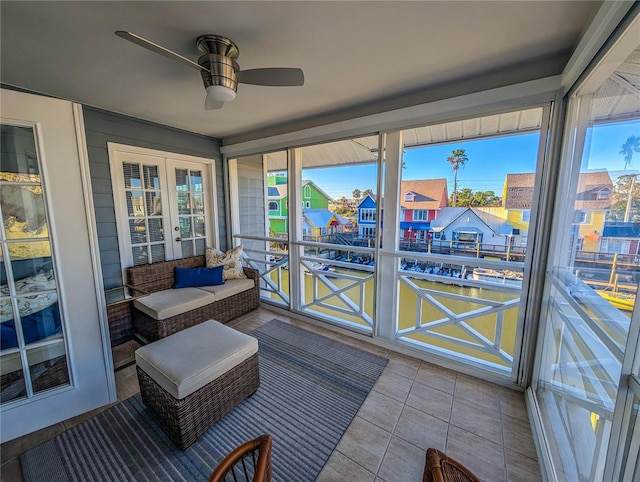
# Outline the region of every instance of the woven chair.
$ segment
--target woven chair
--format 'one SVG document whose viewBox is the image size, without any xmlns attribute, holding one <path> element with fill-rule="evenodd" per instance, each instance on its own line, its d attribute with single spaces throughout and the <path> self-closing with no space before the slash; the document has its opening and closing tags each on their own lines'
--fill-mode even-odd
<svg viewBox="0 0 640 482">
<path fill-rule="evenodd" d="M 471 471 L 455 460 L 447 456 L 439 450 L 433 448 L 429 448 L 426 453 L 426 463 L 423 476 L 423 482 L 481 482 Z"/>
<path fill-rule="evenodd" d="M 248 481 L 259 482 L 272 482 L 271 452 L 272 448 L 272 438 L 269 434 L 264 434 L 239 446 L 229 453 L 215 469 L 208 480 L 208 482 Z"/>
</svg>

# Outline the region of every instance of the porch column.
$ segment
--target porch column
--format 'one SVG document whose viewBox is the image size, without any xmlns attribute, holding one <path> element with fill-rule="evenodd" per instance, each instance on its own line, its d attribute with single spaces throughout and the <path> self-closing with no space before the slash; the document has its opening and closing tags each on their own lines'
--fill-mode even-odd
<svg viewBox="0 0 640 482">
<path fill-rule="evenodd" d="M 399 268 L 400 258 L 393 256 L 399 249 L 400 192 L 403 146 L 403 136 L 401 131 L 383 134 L 385 147 L 383 160 L 385 164 L 386 172 L 383 191 L 384 195 L 378 197 L 378 221 L 381 217 L 382 205 L 384 201 L 382 237 L 382 247 L 379 252 L 380 255 L 376 261 L 378 281 L 377 286 L 376 307 L 376 317 L 377 323 L 376 335 L 385 338 L 394 339 L 397 330 L 398 302 L 398 288 L 397 275 Z"/>
<path fill-rule="evenodd" d="M 288 213 L 289 221 L 289 228 L 288 232 L 289 240 L 289 272 L 290 294 L 290 309 L 300 311 L 302 303 L 302 297 L 304 293 L 304 274 L 301 269 L 300 258 L 303 254 L 303 247 L 297 243 L 303 240 L 302 231 L 302 177 L 301 173 L 302 169 L 302 148 L 295 148 L 287 150 L 288 156 L 287 192 L 289 203 L 289 209 Z"/>
</svg>

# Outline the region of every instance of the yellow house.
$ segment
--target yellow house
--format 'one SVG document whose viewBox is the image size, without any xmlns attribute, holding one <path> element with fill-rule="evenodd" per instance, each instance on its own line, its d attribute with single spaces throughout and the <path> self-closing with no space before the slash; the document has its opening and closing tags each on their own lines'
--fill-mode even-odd
<svg viewBox="0 0 640 482">
<path fill-rule="evenodd" d="M 577 197 L 574 206 L 574 218 L 573 223 L 578 231 L 578 250 L 589 251 L 593 252 L 598 251 L 607 210 L 611 209 L 613 185 L 608 172 L 604 171 L 581 173 L 578 180 Z M 528 233 L 535 177 L 534 173 L 525 173 L 521 174 L 507 174 L 503 192 L 503 206 L 506 212 L 506 221 L 508 225 L 513 227 L 521 236 L 521 244 L 525 244 Z"/>
</svg>

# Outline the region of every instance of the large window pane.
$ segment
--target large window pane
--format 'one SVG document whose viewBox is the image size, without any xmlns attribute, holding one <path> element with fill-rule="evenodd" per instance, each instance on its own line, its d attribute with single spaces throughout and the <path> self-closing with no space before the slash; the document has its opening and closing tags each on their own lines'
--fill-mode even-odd
<svg viewBox="0 0 640 482">
<path fill-rule="evenodd" d="M 304 273 L 301 306 L 302 311 L 338 324 L 356 327 L 370 332 L 374 319 L 374 299 L 375 287 L 374 274 L 376 235 L 379 224 L 377 219 L 378 149 L 378 135 L 303 147 L 300 151 L 301 155 L 302 177 L 300 189 L 302 235 L 303 247 L 301 252 L 299 272 Z"/>
<path fill-rule="evenodd" d="M 397 337 L 426 350 L 482 365 L 506 375 L 511 375 L 516 351 L 522 336 L 520 307 L 527 263 L 527 249 L 538 167 L 540 136 L 544 109 L 534 108 L 441 124 L 403 130 L 403 155 L 398 203 L 400 207 L 398 223 L 399 251 L 407 253 L 399 259 Z M 371 214 L 360 210 L 359 219 Z"/>
<path fill-rule="evenodd" d="M 558 196 L 561 200 L 554 217 L 555 236 L 550 253 L 543 323 L 545 336 L 540 365 L 540 376 L 534 385 L 556 469 L 561 479 L 581 481 L 601 480 L 617 454 L 609 452 L 609 441 L 615 422 L 614 412 L 620 399 L 626 399 L 628 387 L 620 383 L 628 335 L 633 318 L 640 279 L 640 229 L 640 189 L 637 182 L 640 165 L 640 102 L 638 76 L 632 74 L 640 54 L 639 48 L 599 86 L 583 85 L 570 100 L 569 115 Z M 632 423 L 625 429 L 635 430 Z"/>
</svg>

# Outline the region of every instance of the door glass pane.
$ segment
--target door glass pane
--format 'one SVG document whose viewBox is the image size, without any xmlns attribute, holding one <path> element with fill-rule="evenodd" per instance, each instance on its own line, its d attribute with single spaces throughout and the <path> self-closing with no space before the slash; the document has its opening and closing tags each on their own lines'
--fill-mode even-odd
<svg viewBox="0 0 640 482">
<path fill-rule="evenodd" d="M 187 169 L 175 168 L 176 184 L 176 191 L 189 191 L 189 186 L 188 171 Z"/>
<path fill-rule="evenodd" d="M 190 195 L 185 192 L 177 192 L 178 208 L 178 214 L 191 214 L 190 203 Z"/>
<path fill-rule="evenodd" d="M 151 259 L 147 256 L 150 251 L 150 243 L 157 243 L 165 240 L 160 178 L 159 177 L 159 166 L 150 164 L 123 162 L 122 167 L 125 180 L 125 197 L 127 205 L 128 226 L 132 256 L 134 265 L 142 264 L 159 260 L 155 256 Z M 158 253 L 165 248 L 164 244 L 157 245 L 153 252 Z M 144 184 L 139 176 L 142 171 Z"/>
<path fill-rule="evenodd" d="M 127 188 L 141 188 L 142 186 L 141 178 L 140 173 L 140 168 L 139 164 L 125 163 L 124 162 L 123 167 L 125 186 Z"/>
<path fill-rule="evenodd" d="M 203 195 L 201 194 L 192 194 L 191 197 L 191 206 L 192 214 L 203 214 L 204 212 L 204 208 Z"/>
<path fill-rule="evenodd" d="M 157 262 L 166 260 L 165 259 L 165 245 L 163 244 L 155 244 L 150 246 L 150 249 L 152 262 Z"/>
<path fill-rule="evenodd" d="M 69 382 L 65 348 L 63 343 L 49 344 L 51 345 L 42 346 L 28 350 L 27 355 L 32 382 L 35 393 L 42 391 L 61 385 L 68 384 Z"/>
<path fill-rule="evenodd" d="M 2 216 L 2 228 L 0 232 L 0 284 L 1 359 L 0 372 L 2 388 L 2 402 L 33 396 L 36 392 L 70 383 L 66 362 L 58 364 L 54 370 L 50 364 L 40 365 L 37 371 L 29 370 L 26 379 L 24 362 L 29 358 L 30 347 L 39 346 L 46 351 L 54 344 L 61 355 L 66 357 L 66 349 L 63 337 L 61 314 L 58 304 L 58 291 L 52 254 L 44 197 L 44 187 L 40 178 L 33 130 L 29 128 L 2 125 L 3 155 L 0 176 L 0 200 Z M 36 379 L 36 374 L 48 382 L 44 384 Z"/>
<path fill-rule="evenodd" d="M 181 217 L 179 218 L 180 228 L 180 236 L 186 238 L 188 238 L 192 236 L 192 232 L 191 219 L 190 217 Z"/>
<path fill-rule="evenodd" d="M 188 257 L 193 256 L 195 255 L 195 251 L 194 244 L 192 241 L 182 241 L 181 244 L 183 257 Z"/>
<path fill-rule="evenodd" d="M 19 352 L 8 353 L 3 349 L 3 353 L 0 357 L 0 403 L 4 404 L 9 401 L 21 399 L 26 397 L 26 389 L 25 380 L 23 374 L 22 363 Z"/>
<path fill-rule="evenodd" d="M 202 239 L 196 244 L 197 238 L 206 238 L 205 223 L 205 201 L 203 183 L 203 171 L 199 170 L 180 168 L 175 168 L 176 188 L 176 195 L 178 206 L 178 223 L 181 252 L 182 257 L 194 256 L 197 253 L 205 253 L 201 248 L 203 240 L 206 246 L 206 239 Z"/>
<path fill-rule="evenodd" d="M 164 240 L 163 218 L 151 218 L 147 221 L 149 222 L 150 240 L 151 242 L 160 241 Z"/>
<path fill-rule="evenodd" d="M 160 186 L 159 173 L 158 174 L 159 167 L 154 165 L 145 165 L 143 166 L 145 181 L 145 189 L 150 190 L 159 190 Z"/>
<path fill-rule="evenodd" d="M 547 307 L 542 319 L 544 330 L 543 355 L 539 361 L 541 374 L 534 387 L 557 471 L 562 479 L 582 481 L 603 479 L 618 396 L 626 397 L 626 387 L 620 385 L 623 360 L 640 281 L 640 224 L 640 190 L 637 179 L 640 168 L 640 97 L 635 90 L 628 88 L 629 69 L 637 68 L 640 47 L 595 91 L 580 92 L 570 100 L 568 125 L 558 195 L 565 202 L 557 207 L 554 216 L 555 239 L 550 249 L 546 297 L 542 304 Z"/>
<path fill-rule="evenodd" d="M 146 192 L 147 211 L 150 216 L 162 215 L 161 195 L 160 191 L 156 191 L 152 192 Z"/>
<path fill-rule="evenodd" d="M 202 172 L 198 170 L 190 170 L 190 181 L 191 191 L 196 192 L 203 192 L 203 183 Z"/>
<path fill-rule="evenodd" d="M 194 228 L 194 235 L 197 237 L 204 237 L 205 235 L 205 218 L 201 216 L 198 216 L 193 218 Z"/>
</svg>

